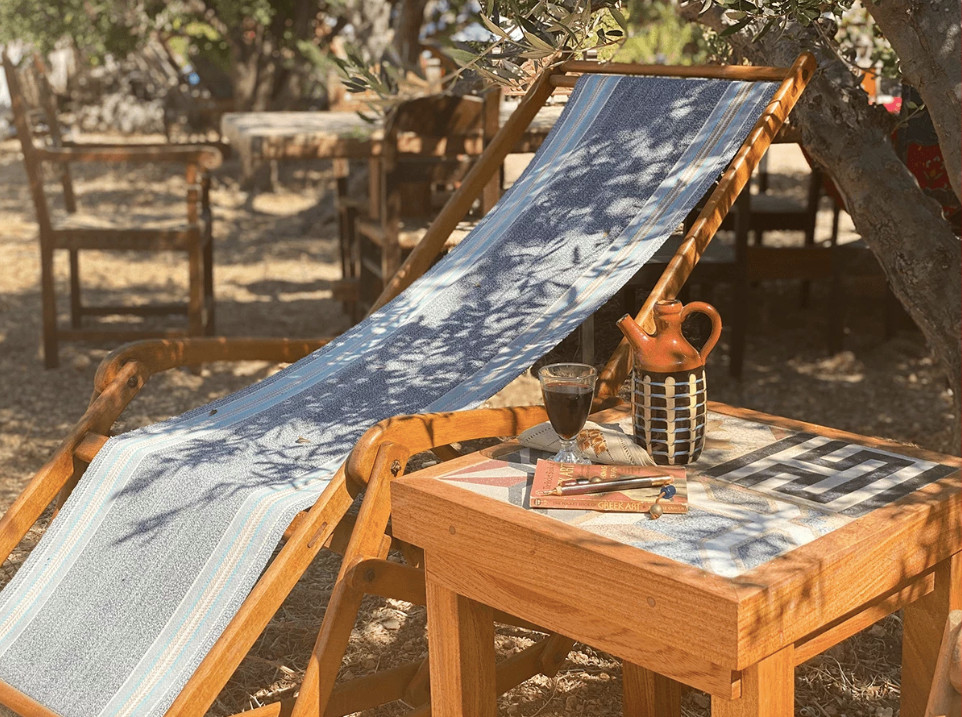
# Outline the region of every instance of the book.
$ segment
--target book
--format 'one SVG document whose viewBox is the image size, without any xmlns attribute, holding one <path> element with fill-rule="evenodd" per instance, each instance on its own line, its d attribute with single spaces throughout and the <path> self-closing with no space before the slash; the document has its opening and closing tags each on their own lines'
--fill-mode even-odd
<svg viewBox="0 0 962 717">
<path fill-rule="evenodd" d="M 608 512 L 648 512 L 660 494 L 661 487 L 626 489 L 586 495 L 557 495 L 551 493 L 561 482 L 595 478 L 610 480 L 618 478 L 671 476 L 674 480 L 675 494 L 672 498 L 659 501 L 664 513 L 686 513 L 688 509 L 687 482 L 685 468 L 680 466 L 589 465 L 560 463 L 539 459 L 532 484 L 529 502 L 531 508 L 543 508 L 585 510 Z"/>
</svg>

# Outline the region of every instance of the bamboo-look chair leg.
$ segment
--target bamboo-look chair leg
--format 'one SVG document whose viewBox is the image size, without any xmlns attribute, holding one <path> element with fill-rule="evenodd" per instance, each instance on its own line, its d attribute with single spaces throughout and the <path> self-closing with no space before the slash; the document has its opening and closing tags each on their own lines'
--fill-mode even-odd
<svg viewBox="0 0 962 717">
<path fill-rule="evenodd" d="M 210 197 L 211 179 L 209 173 L 203 172 L 201 179 L 201 205 L 203 212 L 204 224 L 203 249 L 205 311 L 204 320 L 205 335 L 210 336 L 215 333 L 215 307 L 213 273 L 214 266 L 213 245 L 213 223 L 214 219 L 210 205 Z"/>
<path fill-rule="evenodd" d="M 192 336 L 204 336 L 204 312 L 205 294 L 204 287 L 205 283 L 204 250 L 201 245 L 201 237 L 194 237 L 188 249 L 189 294 L 188 303 L 188 334 Z"/>
<path fill-rule="evenodd" d="M 751 287 L 749 283 L 749 261 L 748 234 L 750 223 L 750 217 L 747 208 L 747 193 L 743 192 L 736 201 L 737 211 L 735 215 L 735 282 L 734 286 L 729 358 L 730 362 L 729 371 L 731 377 L 739 381 L 742 377 L 746 348 L 751 296 Z"/>
<path fill-rule="evenodd" d="M 204 316 L 204 334 L 207 336 L 213 336 L 215 332 L 215 307 L 213 273 L 214 264 L 213 249 L 213 240 L 210 234 L 210 227 L 207 228 L 208 235 L 205 239 L 203 254 L 204 280 L 203 284 L 205 309 Z"/>
<path fill-rule="evenodd" d="M 71 324 L 72 328 L 77 329 L 81 328 L 82 315 L 81 308 L 79 266 L 79 251 L 75 249 L 71 249 L 69 253 L 70 281 L 70 300 Z"/>
<path fill-rule="evenodd" d="M 58 345 L 57 313 L 53 269 L 53 251 L 49 241 L 41 237 L 41 289 L 43 329 L 43 348 L 45 365 L 47 369 L 57 368 L 59 364 Z"/>
<path fill-rule="evenodd" d="M 185 175 L 187 186 L 187 219 L 189 224 L 195 228 L 191 230 L 187 247 L 188 261 L 188 332 L 190 336 L 204 336 L 205 292 L 205 258 L 204 235 L 196 228 L 200 220 L 199 205 L 202 201 L 204 190 L 203 186 L 198 186 L 199 166 L 190 162 L 185 168 Z"/>
<path fill-rule="evenodd" d="M 811 213 L 804 234 L 804 248 L 809 249 L 815 248 L 815 235 L 818 209 L 821 196 L 822 178 L 821 171 L 813 166 L 809 184 L 807 206 Z M 811 296 L 811 281 L 803 281 L 801 286 L 800 301 L 801 308 L 808 308 Z"/>
</svg>

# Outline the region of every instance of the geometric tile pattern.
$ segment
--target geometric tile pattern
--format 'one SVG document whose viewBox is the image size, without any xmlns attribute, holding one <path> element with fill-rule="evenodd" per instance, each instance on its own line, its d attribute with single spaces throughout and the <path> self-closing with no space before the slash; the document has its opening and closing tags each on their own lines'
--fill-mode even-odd
<svg viewBox="0 0 962 717">
<path fill-rule="evenodd" d="M 574 525 L 588 532 L 726 577 L 735 577 L 851 522 L 858 516 L 957 470 L 953 467 L 710 412 L 705 450 L 698 462 L 687 467 L 689 513 L 676 515 L 666 514 L 656 521 L 643 514 L 530 508 L 530 488 L 537 459 L 548 457 L 549 453 L 520 447 L 514 451 L 438 478 L 472 491 Z M 603 427 L 630 432 L 630 419 Z"/>
<path fill-rule="evenodd" d="M 706 475 L 719 478 L 764 491 L 771 491 L 818 504 L 824 508 L 857 517 L 896 500 L 955 471 L 954 467 L 811 434 L 799 433 L 706 471 Z"/>
</svg>

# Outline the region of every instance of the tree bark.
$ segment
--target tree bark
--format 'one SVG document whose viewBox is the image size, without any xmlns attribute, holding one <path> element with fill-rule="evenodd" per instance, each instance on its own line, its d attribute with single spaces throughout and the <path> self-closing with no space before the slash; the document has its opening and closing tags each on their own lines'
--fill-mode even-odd
<svg viewBox="0 0 962 717">
<path fill-rule="evenodd" d="M 935 126 L 950 182 L 957 196 L 962 199 L 962 63 L 962 3 L 954 0 L 870 0 L 864 4 L 899 58 L 903 78 L 919 92 Z"/>
<path fill-rule="evenodd" d="M 384 0 L 351 0 L 347 3 L 348 9 L 345 14 L 349 17 L 354 30 L 357 45 L 361 48 L 365 60 L 372 61 L 380 60 L 385 50 L 390 44 L 390 20 L 392 5 Z"/>
<path fill-rule="evenodd" d="M 273 64 L 271 58 L 272 43 L 266 28 L 252 23 L 249 27 L 241 26 L 233 29 L 227 36 L 231 57 L 231 70 L 234 95 L 234 109 L 239 112 L 258 111 L 269 109 L 267 105 L 270 95 L 270 84 L 273 78 Z M 247 31 L 253 29 L 253 36 L 248 35 Z"/>
<path fill-rule="evenodd" d="M 891 143 L 892 120 L 884 109 L 869 104 L 852 73 L 834 54 L 818 48 L 816 31 L 791 23 L 783 34 L 771 33 L 755 43 L 740 33 L 729 38 L 736 55 L 759 65 L 789 66 L 802 50 L 815 51 L 820 67 L 793 111 L 792 122 L 801 131 L 803 144 L 812 157 L 829 172 L 843 196 L 856 228 L 880 262 L 892 290 L 921 329 L 933 353 L 942 366 L 952 390 L 955 415 L 955 450 L 958 454 L 962 440 L 962 289 L 962 245 L 942 218 L 939 204 L 922 192 L 912 174 L 898 158 Z M 700 14 L 701 0 L 681 7 L 682 16 L 721 31 L 725 27 L 717 8 Z"/>
<path fill-rule="evenodd" d="M 421 49 L 420 40 L 420 31 L 424 21 L 424 15 L 428 0 L 401 0 L 395 22 L 393 44 L 398 59 L 406 69 L 417 69 Z"/>
</svg>

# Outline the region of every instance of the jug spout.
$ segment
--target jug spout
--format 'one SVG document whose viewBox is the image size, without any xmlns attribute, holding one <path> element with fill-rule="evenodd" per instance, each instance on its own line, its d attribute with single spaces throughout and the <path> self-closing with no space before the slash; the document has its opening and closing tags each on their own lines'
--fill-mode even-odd
<svg viewBox="0 0 962 717">
<path fill-rule="evenodd" d="M 645 332 L 628 313 L 616 322 L 629 343 L 636 352 L 642 352 L 650 343 L 654 342 L 654 337 Z"/>
</svg>

